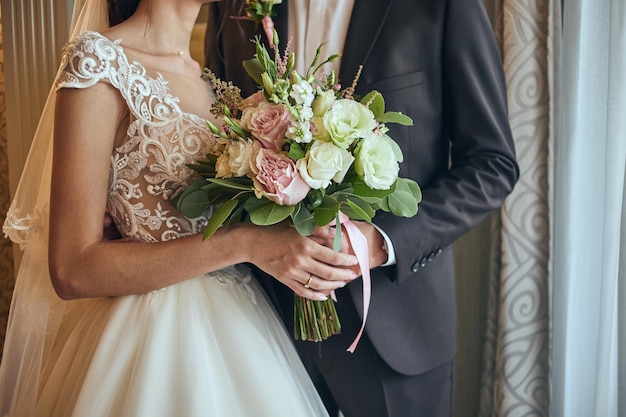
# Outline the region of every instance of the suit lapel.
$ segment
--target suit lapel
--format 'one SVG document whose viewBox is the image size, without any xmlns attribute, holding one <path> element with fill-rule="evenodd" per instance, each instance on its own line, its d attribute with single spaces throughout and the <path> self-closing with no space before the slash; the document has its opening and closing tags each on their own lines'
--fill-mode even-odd
<svg viewBox="0 0 626 417">
<path fill-rule="evenodd" d="M 353 11 L 345 43 L 348 47 L 344 49 L 342 59 L 340 74 L 340 79 L 346 87 L 352 80 L 357 72 L 359 65 L 365 65 L 369 57 L 375 42 L 387 18 L 389 11 L 394 0 L 355 0 Z"/>
</svg>

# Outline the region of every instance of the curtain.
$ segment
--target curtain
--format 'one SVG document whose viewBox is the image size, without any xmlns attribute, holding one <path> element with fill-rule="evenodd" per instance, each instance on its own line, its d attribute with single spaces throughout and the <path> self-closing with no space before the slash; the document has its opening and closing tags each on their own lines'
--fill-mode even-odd
<svg viewBox="0 0 626 417">
<path fill-rule="evenodd" d="M 10 203 L 9 171 L 7 141 L 5 90 L 4 63 L 4 58 L 3 53 L 1 23 L 0 24 L 0 219 L 3 220 L 8 210 Z M 12 294 L 14 270 L 13 267 L 13 250 L 11 242 L 7 239 L 0 237 L 0 353 L 4 340 L 6 327 L 8 319 L 8 312 Z"/>
<path fill-rule="evenodd" d="M 559 108 L 559 132 L 556 143 L 555 184 L 555 211 L 558 215 L 555 220 L 554 292 L 553 415 L 557 417 L 618 417 L 618 369 L 625 370 L 624 353 L 618 349 L 618 338 L 624 339 L 624 311 L 618 300 L 619 289 L 624 287 L 625 247 L 626 242 L 624 204 L 626 149 L 626 3 L 622 0 L 564 0 L 563 59 Z M 626 409 L 622 408 L 619 415 L 626 416 Z"/>
<path fill-rule="evenodd" d="M 550 218 L 551 195 L 549 187 L 550 177 L 551 145 L 554 135 L 553 103 L 556 95 L 553 79 L 553 70 L 560 20 L 560 9 L 553 0 L 500 0 L 489 3 L 495 31 L 501 47 L 508 89 L 509 117 L 515 141 L 521 173 L 520 180 L 500 211 L 499 227 L 497 218 L 492 229 L 497 235 L 493 245 L 486 341 L 483 359 L 480 407 L 480 416 L 548 416 L 550 400 Z"/>
</svg>

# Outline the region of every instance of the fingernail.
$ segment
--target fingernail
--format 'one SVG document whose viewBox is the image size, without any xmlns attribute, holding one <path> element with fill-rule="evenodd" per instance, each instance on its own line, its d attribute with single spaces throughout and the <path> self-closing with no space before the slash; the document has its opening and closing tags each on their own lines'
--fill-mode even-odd
<svg viewBox="0 0 626 417">
<path fill-rule="evenodd" d="M 338 284 L 338 287 L 341 288 L 345 287 L 346 283 L 342 281 L 341 280 Z"/>
<path fill-rule="evenodd" d="M 325 301 L 329 298 L 326 295 L 322 294 L 318 296 L 318 300 L 321 301 Z"/>
</svg>

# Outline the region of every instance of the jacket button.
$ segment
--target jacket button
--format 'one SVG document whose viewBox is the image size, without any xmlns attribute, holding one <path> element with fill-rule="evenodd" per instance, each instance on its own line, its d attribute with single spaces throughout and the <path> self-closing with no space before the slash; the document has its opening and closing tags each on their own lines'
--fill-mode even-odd
<svg viewBox="0 0 626 417">
<path fill-rule="evenodd" d="M 416 262 L 412 265 L 411 270 L 413 272 L 417 272 L 420 267 L 420 264 L 417 262 Z"/>
<path fill-rule="evenodd" d="M 427 259 L 429 262 L 433 260 L 437 255 L 437 253 L 433 252 L 432 252 L 428 255 Z"/>
<path fill-rule="evenodd" d="M 420 261 L 420 265 L 422 268 L 425 267 L 428 261 L 429 260 L 425 257 L 423 257 Z"/>
</svg>

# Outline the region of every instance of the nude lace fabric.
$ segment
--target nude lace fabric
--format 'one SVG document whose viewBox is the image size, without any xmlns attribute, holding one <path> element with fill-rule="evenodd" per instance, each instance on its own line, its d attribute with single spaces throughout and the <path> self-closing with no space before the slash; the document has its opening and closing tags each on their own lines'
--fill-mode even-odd
<svg viewBox="0 0 626 417">
<path fill-rule="evenodd" d="M 168 92 L 167 83 L 160 74 L 150 78 L 142 64 L 129 61 L 118 41 L 113 41 L 96 32 L 86 32 L 67 45 L 61 65 L 62 70 L 56 82 L 56 88 L 87 88 L 99 82 L 107 82 L 118 90 L 128 105 L 130 121 L 126 137 L 121 145 L 112 151 L 107 208 L 123 236 L 136 238 L 148 242 L 171 240 L 200 232 L 206 221 L 206 216 L 190 220 L 177 210 L 172 201 L 193 178 L 193 171 L 186 166 L 209 152 L 216 143 L 204 120 L 198 116 L 183 112 L 179 106 L 179 100 Z"/>
</svg>

